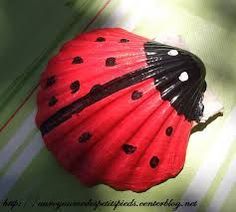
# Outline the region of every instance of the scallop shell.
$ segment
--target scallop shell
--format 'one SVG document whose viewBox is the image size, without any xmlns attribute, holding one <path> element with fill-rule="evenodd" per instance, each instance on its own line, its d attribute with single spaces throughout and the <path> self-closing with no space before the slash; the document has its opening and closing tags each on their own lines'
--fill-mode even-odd
<svg viewBox="0 0 236 212">
<path fill-rule="evenodd" d="M 46 69 L 42 74 L 40 83 L 41 87 L 37 97 L 38 109 L 36 120 L 37 125 L 41 131 L 46 145 L 63 167 L 77 177 L 80 181 L 89 186 L 103 183 L 120 190 L 144 191 L 151 187 L 177 175 L 183 168 L 188 140 L 193 120 L 199 121 L 203 112 L 203 94 L 206 88 L 204 65 L 198 57 L 187 51 L 152 41 L 121 29 L 100 29 L 80 35 L 65 44 L 57 55 L 50 60 Z"/>
</svg>

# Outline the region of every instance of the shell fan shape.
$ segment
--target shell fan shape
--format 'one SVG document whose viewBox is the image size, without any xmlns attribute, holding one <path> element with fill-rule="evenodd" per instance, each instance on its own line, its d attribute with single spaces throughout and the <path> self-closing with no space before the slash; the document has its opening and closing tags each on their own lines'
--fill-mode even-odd
<svg viewBox="0 0 236 212">
<path fill-rule="evenodd" d="M 118 190 L 144 191 L 178 174 L 183 168 L 192 121 L 199 121 L 203 112 L 203 94 L 206 89 L 205 74 L 205 67 L 198 57 L 187 51 L 159 43 L 118 28 L 109 28 L 105 29 L 99 29 L 79 35 L 72 40 L 63 45 L 59 53 L 51 59 L 41 77 L 40 83 L 41 87 L 37 97 L 38 110 L 36 118 L 37 125 L 41 131 L 44 140 L 47 147 L 63 167 L 78 178 L 83 183 L 89 186 L 101 183 L 106 184 Z"/>
</svg>

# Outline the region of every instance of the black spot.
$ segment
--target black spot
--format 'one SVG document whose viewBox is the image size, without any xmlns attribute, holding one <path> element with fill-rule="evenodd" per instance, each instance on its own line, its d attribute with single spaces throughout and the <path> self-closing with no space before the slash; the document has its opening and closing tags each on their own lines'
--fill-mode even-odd
<svg viewBox="0 0 236 212">
<path fill-rule="evenodd" d="M 74 58 L 72 62 L 72 64 L 79 64 L 83 63 L 83 59 L 80 57 L 78 56 Z"/>
<path fill-rule="evenodd" d="M 96 40 L 96 42 L 104 42 L 105 40 L 105 38 L 103 37 L 98 37 Z"/>
<path fill-rule="evenodd" d="M 48 78 L 46 83 L 46 87 L 50 87 L 51 86 L 56 82 L 56 78 L 54 74 L 53 76 L 52 76 Z"/>
<path fill-rule="evenodd" d="M 130 41 L 127 39 L 120 39 L 120 43 L 125 43 Z"/>
<path fill-rule="evenodd" d="M 149 163 L 151 167 L 152 168 L 156 168 L 159 162 L 159 158 L 157 156 L 153 156 L 150 161 Z"/>
<path fill-rule="evenodd" d="M 172 128 L 171 126 L 166 129 L 166 134 L 167 136 L 171 136 L 171 135 L 173 131 L 173 126 Z"/>
<path fill-rule="evenodd" d="M 122 147 L 123 151 L 127 154 L 131 154 L 135 152 L 137 148 L 137 147 L 134 146 L 129 144 L 123 144 Z"/>
<path fill-rule="evenodd" d="M 79 143 L 84 143 L 88 141 L 92 136 L 92 134 L 88 132 L 84 132 L 79 138 Z"/>
<path fill-rule="evenodd" d="M 50 106 L 54 106 L 57 102 L 58 101 L 56 97 L 54 96 L 52 96 L 49 101 L 48 104 Z"/>
<path fill-rule="evenodd" d="M 80 84 L 78 80 L 75 81 L 70 84 L 71 93 L 74 93 L 78 91 L 80 87 Z"/>
<path fill-rule="evenodd" d="M 112 57 L 110 57 L 106 59 L 105 65 L 108 66 L 112 66 L 116 65 L 116 58 Z"/>
<path fill-rule="evenodd" d="M 132 94 L 132 97 L 131 95 L 132 100 L 136 100 L 142 97 L 143 95 L 143 93 L 139 91 L 135 90 Z"/>
</svg>

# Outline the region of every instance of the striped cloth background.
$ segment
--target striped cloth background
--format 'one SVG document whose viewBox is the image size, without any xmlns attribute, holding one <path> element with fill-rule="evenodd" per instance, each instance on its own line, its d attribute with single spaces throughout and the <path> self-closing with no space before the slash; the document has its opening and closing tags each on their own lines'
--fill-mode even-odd
<svg viewBox="0 0 236 212">
<path fill-rule="evenodd" d="M 197 207 L 181 207 L 177 211 L 233 211 L 236 204 L 236 96 L 235 88 L 236 76 L 235 60 L 236 56 L 236 12 L 236 1 L 205 0 L 141 0 L 45 0 L 39 1 L 33 0 L 23 0 L 19 1 L 0 1 L 0 8 L 0 68 L 0 211 L 9 211 L 9 207 L 3 207 L 3 200 L 19 200 L 33 202 L 40 199 L 45 200 L 81 201 L 90 199 L 99 200 L 112 200 L 161 201 L 173 199 L 175 201 L 197 201 Z M 162 34 L 179 34 L 184 38 L 189 48 L 203 59 L 207 69 L 207 79 L 209 87 L 218 95 L 225 108 L 223 117 L 218 118 L 203 130 L 192 134 L 189 144 L 185 166 L 182 172 L 177 177 L 141 193 L 135 193 L 128 191 L 120 192 L 103 185 L 87 188 L 83 186 L 73 177 L 60 168 L 52 156 L 45 148 L 40 134 L 34 123 L 36 108 L 35 99 L 37 91 L 39 77 L 49 58 L 56 53 L 60 45 L 77 34 L 97 27 L 121 27 L 150 38 L 157 37 Z M 115 211 L 145 211 L 149 212 L 160 211 L 172 211 L 171 207 L 119 207 Z M 21 207 L 15 207 L 13 211 L 51 211 L 56 210 L 51 208 L 38 208 L 28 204 Z M 60 211 L 93 211 L 91 207 L 71 208 L 61 208 Z M 100 207 L 97 211 L 112 211 L 112 207 Z"/>
</svg>

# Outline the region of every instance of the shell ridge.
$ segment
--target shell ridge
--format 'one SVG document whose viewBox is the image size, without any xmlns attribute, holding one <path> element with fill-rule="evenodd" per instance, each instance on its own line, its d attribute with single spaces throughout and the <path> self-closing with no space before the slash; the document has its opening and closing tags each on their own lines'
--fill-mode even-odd
<svg viewBox="0 0 236 212">
<path fill-rule="evenodd" d="M 138 143 L 135 142 L 135 143 L 132 141 L 135 136 L 139 136 L 137 135 L 140 134 L 140 130 L 141 131 L 148 125 L 146 124 L 150 122 L 149 120 L 153 115 L 154 114 L 159 110 L 159 108 L 163 106 L 164 102 L 163 100 L 161 103 L 161 98 L 159 98 L 157 105 L 156 103 L 157 108 L 156 108 L 152 111 L 147 116 L 139 125 L 135 130 L 135 132 L 131 133 L 133 134 L 129 136 L 126 140 L 121 143 L 122 144 L 126 143 L 134 145 L 138 147 Z M 115 165 L 113 164 L 118 165 L 118 161 L 117 162 L 117 163 L 113 161 L 112 162 L 113 166 Z M 127 160 L 122 163 L 123 165 L 126 161 L 127 163 L 129 162 L 127 157 Z M 120 153 L 120 151 L 118 150 L 116 150 L 116 154 Z M 129 116 L 129 118 L 133 119 L 133 117 Z M 120 179 L 121 179 L 120 175 L 119 178 Z M 125 176 L 122 177 L 126 178 Z M 118 160 L 120 159 L 116 159 Z M 151 140 L 150 141 L 151 143 Z"/>
<path fill-rule="evenodd" d="M 148 114 L 146 118 L 142 120 L 139 124 L 135 129 L 133 133 L 127 137 L 128 138 L 119 143 L 121 145 L 129 142 L 132 136 L 133 137 L 143 126 L 144 123 L 145 125 L 145 121 L 149 119 L 151 115 L 155 112 L 156 109 L 153 110 L 155 111 L 152 111 Z M 106 140 L 106 137 L 110 137 L 108 136 L 114 133 L 112 132 L 120 126 L 117 125 L 121 124 L 121 122 L 126 120 L 127 121 L 126 119 L 133 119 L 133 113 L 145 104 L 145 102 L 138 107 L 134 108 L 134 110 L 130 111 L 129 115 L 128 116 L 123 118 L 119 123 L 117 122 L 116 126 L 112 128 L 112 129 L 106 136 L 102 138 L 102 140 Z M 110 156 L 108 161 L 107 159 L 108 164 L 110 162 L 112 162 L 112 168 L 114 165 L 114 160 L 117 156 L 120 153 L 121 149 L 117 149 L 115 150 L 113 149 L 112 153 L 113 153 L 111 157 Z M 107 166 L 103 164 L 103 168 L 104 167 L 100 173 L 101 175 L 106 176 L 106 172 L 110 172 L 109 171 L 108 169 L 111 167 L 107 165 Z M 157 107 L 161 106 L 163 102 L 162 103 Z M 113 147 L 111 146 L 113 145 L 109 144 L 110 147 Z M 153 97 L 151 97 L 147 100 L 149 100 Z M 92 148 L 96 148 L 95 146 Z M 111 149 L 109 148 L 110 149 L 106 151 L 108 151 Z M 104 177 L 101 178 L 105 179 Z M 120 176 L 119 179 L 121 179 Z M 104 145 L 106 145 L 105 143 Z M 98 142 L 97 143 L 98 145 Z"/>
<path fill-rule="evenodd" d="M 152 66 L 156 63 L 158 66 L 159 53 L 163 54 L 166 53 L 166 55 L 162 61 L 166 61 L 164 60 L 169 57 L 169 63 L 162 62 L 163 64 L 163 77 L 160 81 L 158 73 L 155 77 L 157 82 L 156 83 L 157 89 L 160 90 L 162 96 L 164 100 L 169 100 L 173 107 L 177 110 L 178 114 L 184 114 L 186 118 L 190 121 L 194 120 L 199 121 L 202 114 L 202 110 L 198 109 L 202 103 L 202 98 L 204 91 L 202 84 L 206 82 L 204 80 L 206 72 L 204 65 L 200 59 L 195 55 L 191 53 L 181 49 L 157 43 L 157 42 L 152 41 L 144 43 L 144 48 L 146 53 L 147 61 L 151 62 Z M 186 90 L 186 86 L 192 91 L 199 93 L 196 98 L 194 102 L 190 102 L 187 98 L 183 98 L 187 94 L 180 90 Z M 168 78 L 173 78 L 178 74 L 180 73 L 179 77 L 175 80 L 171 81 L 171 79 L 168 84 Z M 186 107 L 190 107 L 192 109 L 186 110 L 182 110 L 182 105 L 186 105 Z M 174 67 L 172 72 L 170 72 L 170 66 Z M 194 86 L 192 85 L 198 82 L 198 86 Z M 165 75 L 168 70 L 169 74 Z M 183 73 L 184 77 L 181 76 Z M 180 95 L 183 97 L 179 97 Z M 173 60 L 170 59 L 173 58 Z"/>
<path fill-rule="evenodd" d="M 144 87 L 145 89 L 147 86 L 151 86 L 148 84 L 151 82 L 146 82 L 148 81 L 144 82 L 143 82 L 140 84 L 135 85 L 131 87 L 128 87 L 126 91 L 122 91 L 122 94 L 117 96 L 114 100 L 104 105 L 100 105 L 98 110 L 92 110 L 92 113 L 89 114 L 87 118 L 87 116 L 78 119 L 73 125 L 69 131 L 65 132 L 67 136 L 66 135 L 67 140 L 63 141 L 63 142 L 61 145 L 62 147 L 60 151 L 61 151 L 61 155 L 59 156 L 63 157 L 63 155 L 67 156 L 67 149 L 64 149 L 63 147 L 63 143 L 65 143 L 66 141 L 67 144 L 72 142 L 72 146 L 73 144 L 76 149 L 77 143 L 78 142 L 74 142 L 75 138 L 77 138 L 79 134 L 83 133 L 83 131 L 86 131 L 86 126 L 90 123 L 92 124 L 96 122 L 96 120 L 94 120 L 93 114 L 96 114 L 96 118 L 100 113 L 103 116 L 105 110 L 107 111 L 112 110 L 112 105 L 116 104 L 114 103 L 118 104 L 121 98 L 125 99 L 130 97 L 130 91 L 133 90 L 140 89 L 140 87 Z M 149 93 L 145 100 L 142 99 L 142 101 L 148 100 L 146 99 L 150 97 L 150 95 L 156 94 L 152 90 L 152 93 Z M 123 115 L 124 117 L 131 112 L 129 111 L 133 109 L 132 108 L 128 111 L 125 111 L 127 112 Z M 83 126 L 83 128 L 80 127 L 80 128 L 77 126 Z M 110 126 L 110 128 L 106 130 L 109 131 L 109 129 L 113 126 Z M 132 107 L 137 106 L 139 105 L 135 105 Z M 119 122 L 119 120 L 116 121 Z M 97 126 L 100 127 L 100 125 Z"/>
<path fill-rule="evenodd" d="M 172 166 L 165 168 L 163 166 L 162 173 L 166 173 L 160 178 L 160 176 L 158 181 L 154 176 L 153 180 L 148 179 L 148 180 L 137 181 L 137 174 L 134 173 L 136 172 L 131 172 L 131 175 L 130 175 L 128 180 L 124 180 L 127 182 L 122 181 L 122 179 L 119 181 L 114 182 L 113 180 L 106 178 L 104 178 L 105 182 L 110 186 L 116 189 L 120 190 L 128 190 L 126 189 L 132 190 L 138 192 L 147 190 L 151 187 L 159 184 L 165 181 L 170 178 L 175 177 L 181 170 L 184 164 L 185 156 L 186 158 L 186 152 L 181 152 L 184 153 L 183 157 L 183 161 L 180 161 L 181 167 L 172 167 Z M 183 128 L 186 126 L 182 126 L 184 121 L 183 116 L 181 117 L 175 116 L 181 121 L 176 121 L 174 122 L 178 124 L 175 127 L 177 132 L 178 130 L 179 132 L 179 127 Z M 171 145 L 169 145 L 167 151 L 170 151 L 172 147 L 175 148 L 175 146 Z M 170 162 L 174 159 L 172 154 L 172 159 L 166 157 L 163 159 L 167 160 L 167 158 Z M 183 148 L 180 144 L 177 148 Z M 121 189 L 120 184 L 121 182 L 123 186 L 122 189 Z M 157 176 L 161 173 L 157 172 Z M 173 109 L 171 113 L 170 115 L 173 114 Z M 178 152 L 177 149 L 176 151 L 172 151 L 174 152 Z M 156 135 L 154 139 L 158 137 Z M 185 139 L 187 143 L 187 141 L 189 139 Z M 169 171 L 174 171 L 175 172 L 171 172 Z M 174 139 L 176 138 L 172 138 L 172 140 Z M 142 171 L 142 173 L 140 175 L 144 173 Z M 184 141 L 184 139 L 181 140 Z M 174 165 L 174 163 L 171 164 Z"/>
<path fill-rule="evenodd" d="M 159 136 L 159 135 L 162 130 L 163 126 L 165 123 L 173 113 L 174 108 L 172 108 L 168 113 L 167 117 L 165 118 L 167 119 L 163 119 L 162 124 L 161 124 L 159 129 L 155 134 L 151 143 L 150 144 L 149 146 L 148 144 L 144 150 L 144 154 L 142 155 L 147 155 L 148 150 L 151 148 L 151 144 L 155 143 L 157 138 L 158 140 L 159 138 L 160 137 L 161 139 L 161 136 Z M 135 181 L 136 176 L 135 173 L 131 173 L 128 179 L 127 180 L 131 181 Z M 139 158 L 136 163 L 135 166 L 136 167 L 141 167 L 142 161 L 142 157 L 139 157 Z M 140 175 L 144 174 L 145 173 L 141 172 Z M 160 143 L 159 141 L 158 143 Z"/>
<path fill-rule="evenodd" d="M 96 140 L 96 141 L 90 148 L 88 152 L 86 152 L 87 156 L 91 155 L 91 152 L 95 150 L 102 140 L 106 140 L 107 138 L 105 137 L 110 136 L 111 133 L 113 133 L 112 131 L 114 128 L 131 114 L 132 114 L 132 111 L 136 110 L 141 107 L 148 101 L 150 101 L 150 100 L 155 93 L 150 93 L 150 96 L 149 96 L 144 100 L 140 103 L 134 106 L 121 117 L 120 116 L 118 120 L 111 126 L 108 127 L 110 128 L 106 130 L 110 133 L 106 134 L 105 132 L 105 135 Z M 87 157 L 83 157 L 83 155 L 84 154 L 80 154 L 76 160 L 76 161 L 80 161 L 80 162 L 82 165 L 84 160 L 85 161 L 89 159 Z M 77 163 L 73 163 L 72 166 L 72 167 L 78 165 Z M 82 156 L 82 160 L 80 160 L 81 158 Z M 94 156 L 93 153 L 92 156 Z M 99 125 L 98 127 L 100 127 Z"/>
<path fill-rule="evenodd" d="M 125 88 L 128 89 L 120 95 L 119 95 L 111 101 L 106 104 L 99 107 L 97 108 L 99 109 L 95 110 L 87 116 L 85 117 L 83 117 L 83 121 L 78 124 L 84 124 L 84 121 L 88 121 L 92 118 L 94 114 L 97 114 L 103 110 L 108 107 L 112 104 L 114 104 L 118 101 L 119 101 L 120 98 L 123 98 L 129 94 L 131 90 L 139 90 L 143 85 L 144 87 L 143 83 L 141 84 L 137 84 L 132 87 Z M 73 132 L 73 130 L 72 130 L 67 133 Z M 68 135 L 70 135 L 69 133 Z M 89 110 L 89 107 L 88 108 Z"/>
<path fill-rule="evenodd" d="M 196 106 L 195 107 L 191 107 L 191 105 L 195 105 L 196 99 L 199 97 L 197 96 L 201 96 L 201 93 L 199 92 L 201 89 L 200 85 L 199 87 L 199 82 L 195 82 L 195 85 L 194 83 L 191 89 L 186 89 L 183 91 L 185 95 L 182 95 L 182 98 L 184 98 L 186 103 L 187 104 L 184 104 L 180 105 L 180 111 L 184 111 L 183 112 L 191 114 L 191 112 L 192 108 L 195 108 Z M 172 104 L 180 104 L 181 101 L 178 102 L 180 103 L 176 102 L 177 103 L 172 102 L 174 103 Z M 198 121 L 198 117 L 195 117 L 197 121 Z"/>
<path fill-rule="evenodd" d="M 52 93 L 59 98 L 67 95 L 68 91 L 68 88 L 71 83 L 71 80 L 67 80 L 67 81 L 60 84 L 60 86 L 57 86 L 55 89 L 53 86 L 46 89 L 42 88 L 42 91 L 44 91 L 43 95 L 39 95 L 39 104 L 43 103 L 45 101 L 47 102 L 50 98 Z M 87 74 L 86 77 L 87 78 L 80 78 L 78 77 L 82 74 L 81 73 L 75 74 L 76 73 L 71 74 L 75 79 L 79 79 L 81 84 L 83 84 L 87 82 L 93 82 L 94 80 L 94 78 L 101 78 L 105 76 L 103 75 L 112 76 L 112 72 L 105 72 L 105 70 L 102 72 L 98 72 L 93 75 L 88 76 Z M 137 59 L 137 64 L 135 64 L 127 66 L 127 64 L 118 65 L 116 69 L 125 70 L 133 70 L 132 67 L 132 66 L 140 64 L 141 64 L 146 60 L 141 58 L 138 61 Z M 57 76 L 58 80 L 60 80 L 61 76 L 65 75 L 65 73 L 62 74 L 58 74 Z M 75 72 L 76 70 L 76 69 L 74 70 Z M 69 70 L 72 71 L 74 71 L 73 70 Z M 63 79 L 63 78 L 61 79 L 62 81 Z"/>
<path fill-rule="evenodd" d="M 117 91 L 138 83 L 154 76 L 155 72 L 151 71 L 147 72 L 152 69 L 148 67 L 144 67 L 134 71 L 134 72 L 129 73 L 125 74 L 121 77 L 118 77 L 102 85 L 101 84 L 101 89 L 99 95 L 95 93 L 88 93 L 90 94 L 84 96 L 73 102 L 69 105 L 64 107 L 59 110 L 45 121 L 41 126 L 40 129 L 43 135 L 47 133 L 57 126 L 61 123 L 69 119 L 72 115 L 72 114 L 77 113 L 81 111 L 86 107 L 89 105 L 94 103 L 101 99 L 106 97 Z"/>
</svg>

